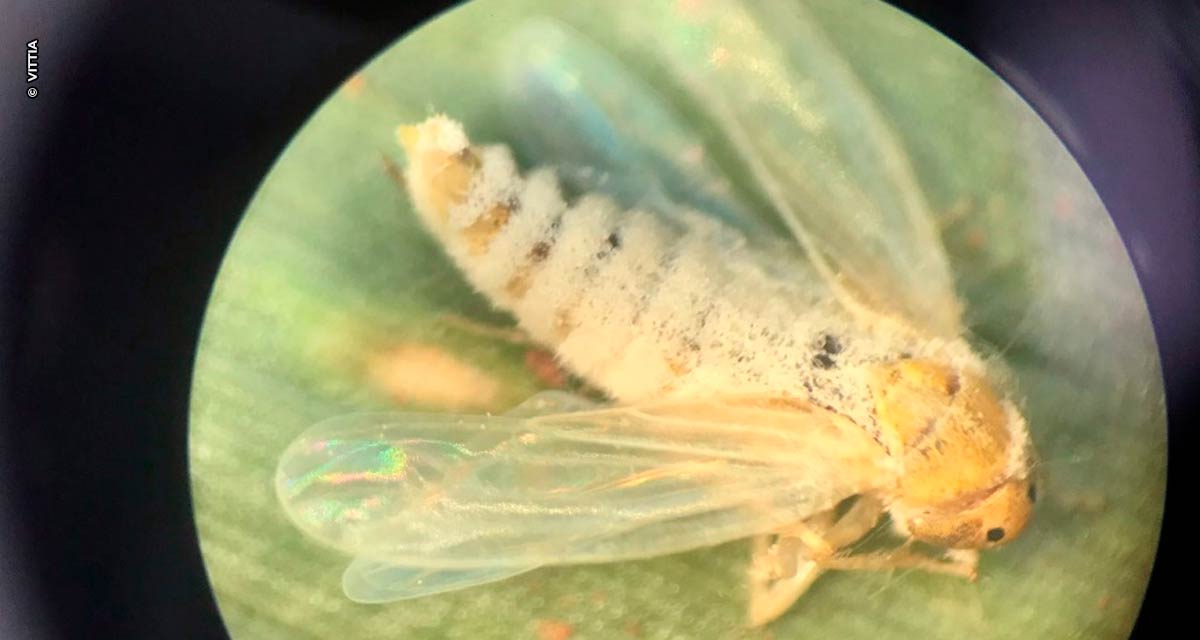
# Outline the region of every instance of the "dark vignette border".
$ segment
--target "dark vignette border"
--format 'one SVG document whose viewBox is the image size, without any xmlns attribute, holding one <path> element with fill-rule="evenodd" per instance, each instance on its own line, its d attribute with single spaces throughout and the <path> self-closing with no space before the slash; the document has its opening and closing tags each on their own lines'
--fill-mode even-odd
<svg viewBox="0 0 1200 640">
<path fill-rule="evenodd" d="M 40 96 L 30 101 L 10 78 L 0 98 L 0 280 L 0 551 L 0 637 L 224 637 L 198 553 L 187 480 L 186 421 L 193 352 L 211 283 L 238 217 L 282 146 L 337 82 L 402 33 L 449 3 L 388 3 L 264 0 L 199 5 L 133 0 L 113 7 L 59 0 L 8 6 L 1 32 L 6 51 L 34 36 L 42 39 Z M 1082 0 L 955 3 L 902 0 L 892 2 L 955 39 L 1007 78 L 1063 137 L 1108 206 L 1134 258 L 1154 319 L 1167 385 L 1172 453 L 1188 452 L 1200 371 L 1200 50 L 1200 10 L 1167 0 L 1090 3 Z M 1152 585 L 1135 636 L 1153 637 L 1169 623 L 1164 596 L 1177 577 L 1172 568 L 1174 512 L 1169 509 Z"/>
</svg>

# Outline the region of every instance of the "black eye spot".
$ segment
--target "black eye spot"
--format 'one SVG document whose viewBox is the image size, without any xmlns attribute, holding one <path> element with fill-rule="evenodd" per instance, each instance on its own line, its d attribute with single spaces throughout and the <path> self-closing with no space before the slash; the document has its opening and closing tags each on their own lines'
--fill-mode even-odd
<svg viewBox="0 0 1200 640">
<path fill-rule="evenodd" d="M 1031 483 L 1028 488 L 1027 495 L 1030 503 L 1035 503 L 1037 499 L 1037 490 L 1036 485 Z"/>
<path fill-rule="evenodd" d="M 1000 540 L 1005 536 L 1005 532 L 1003 528 L 996 527 L 988 530 L 986 536 L 989 542 L 996 542 Z"/>
<path fill-rule="evenodd" d="M 620 236 L 616 232 L 612 232 L 607 238 L 606 241 L 610 249 L 619 249 L 622 245 Z"/>
</svg>

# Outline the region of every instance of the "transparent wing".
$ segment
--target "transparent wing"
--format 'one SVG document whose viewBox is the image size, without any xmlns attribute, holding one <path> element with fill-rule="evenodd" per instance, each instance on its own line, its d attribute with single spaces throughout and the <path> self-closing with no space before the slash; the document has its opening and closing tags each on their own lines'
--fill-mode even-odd
<svg viewBox="0 0 1200 640">
<path fill-rule="evenodd" d="M 702 138 L 656 92 L 614 57 L 565 25 L 544 18 L 527 22 L 509 36 L 499 78 L 511 144 L 521 156 L 553 165 L 566 187 L 575 193 L 603 192 L 629 208 L 637 206 L 667 212 L 678 207 L 697 209 L 743 228 L 755 224 L 754 215 L 733 193 L 733 184 L 711 158 Z"/>
<path fill-rule="evenodd" d="M 796 2 L 739 2 L 648 3 L 647 13 L 620 26 L 650 43 L 695 100 L 705 108 L 784 223 L 835 287 L 869 309 L 898 313 L 936 335 L 959 335 L 961 314 L 948 261 L 931 214 L 905 151 L 871 94 L 821 27 Z"/>
<path fill-rule="evenodd" d="M 359 556 L 350 564 L 343 574 L 343 592 L 353 601 L 365 603 L 380 603 L 419 597 L 452 591 L 506 579 L 537 567 L 505 567 L 489 566 L 471 569 L 436 569 L 400 565 Z"/>
<path fill-rule="evenodd" d="M 860 428 L 836 416 L 798 402 L 759 398 L 564 411 L 558 395 L 545 402 L 539 397 L 512 415 L 363 414 L 333 419 L 313 427 L 286 450 L 277 471 L 277 492 L 286 511 L 297 526 L 323 543 L 383 565 L 437 570 L 439 579 L 449 583 L 490 580 L 486 569 L 522 570 L 542 565 L 602 562 L 663 555 L 766 532 L 834 506 L 840 499 L 875 487 L 893 477 L 882 450 Z M 456 578 L 449 570 L 467 571 Z"/>
</svg>

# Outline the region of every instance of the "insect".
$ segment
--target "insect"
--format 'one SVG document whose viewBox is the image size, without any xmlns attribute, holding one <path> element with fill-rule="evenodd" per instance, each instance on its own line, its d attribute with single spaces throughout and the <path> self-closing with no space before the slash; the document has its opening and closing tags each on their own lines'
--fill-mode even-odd
<svg viewBox="0 0 1200 640">
<path fill-rule="evenodd" d="M 903 171 L 889 166 L 882 189 L 897 186 L 899 206 L 879 208 L 830 171 L 825 156 L 789 167 L 789 151 L 745 126 L 755 116 L 712 97 L 713 110 L 737 136 L 756 177 L 795 239 L 785 246 L 686 207 L 625 208 L 601 194 L 567 199 L 554 170 L 520 171 L 508 147 L 472 145 L 462 124 L 440 115 L 397 131 L 408 162 L 404 177 L 414 208 L 471 284 L 514 318 L 533 341 L 553 351 L 564 366 L 608 395 L 604 404 L 561 392 L 543 392 L 503 415 L 394 413 L 344 416 L 317 424 L 285 450 L 277 471 L 277 493 L 294 524 L 313 537 L 355 557 L 343 577 L 343 589 L 354 601 L 381 602 L 433 594 L 500 580 L 546 565 L 609 562 L 670 554 L 748 537 L 755 538 L 749 573 L 749 624 L 762 625 L 784 613 L 823 571 L 909 567 L 974 578 L 978 551 L 1005 544 L 1025 528 L 1037 493 L 1030 474 L 1034 455 L 1023 416 L 987 363 L 965 340 L 944 255 L 896 253 L 872 243 L 875 222 L 926 248 L 931 234 L 918 203 L 906 199 Z M 886 512 L 900 535 L 946 549 L 940 558 L 901 548 L 872 555 L 844 551 L 874 528 Z M 769 116 L 782 123 L 778 104 L 746 94 L 751 105 L 767 104 Z M 854 217 L 830 209 L 849 203 L 862 205 Z M 735 64 L 738 54 L 726 51 L 720 63 Z"/>
</svg>

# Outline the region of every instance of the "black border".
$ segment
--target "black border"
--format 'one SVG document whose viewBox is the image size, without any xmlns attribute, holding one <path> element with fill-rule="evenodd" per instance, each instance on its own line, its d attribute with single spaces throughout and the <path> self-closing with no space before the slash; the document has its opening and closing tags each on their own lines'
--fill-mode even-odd
<svg viewBox="0 0 1200 640">
<path fill-rule="evenodd" d="M 134 0 L 116 5 L 57 0 L 7 6 L 2 27 L 4 59 L 19 63 L 26 38 L 42 39 L 40 96 L 29 101 L 15 67 L 4 76 L 0 130 L 0 362 L 0 583 L 0 637 L 224 637 L 197 550 L 186 473 L 186 414 L 194 346 L 213 277 L 240 213 L 283 145 L 335 84 L 395 38 L 448 4 L 251 0 L 201 5 Z M 1177 275 L 1200 263 L 1200 237 L 1180 237 L 1200 223 L 1199 183 L 1158 185 L 1138 133 L 1174 114 L 1190 125 L 1160 151 L 1200 159 L 1200 130 L 1197 126 L 1200 14 L 1188 2 L 893 2 L 956 40 L 1007 77 L 1067 140 L 1124 234 L 1176 252 L 1158 257 L 1169 273 L 1140 271 L 1158 333 L 1168 391 L 1171 451 L 1187 453 L 1200 369 L 1200 283 Z M 1137 636 L 1151 638 L 1170 624 L 1165 594 L 1177 578 L 1171 558 L 1173 519 L 1169 517 Z M 1128 93 L 1148 77 L 1163 79 L 1162 94 L 1144 100 Z M 1168 500 L 1178 500 L 1175 465 Z"/>
</svg>

